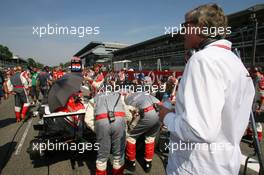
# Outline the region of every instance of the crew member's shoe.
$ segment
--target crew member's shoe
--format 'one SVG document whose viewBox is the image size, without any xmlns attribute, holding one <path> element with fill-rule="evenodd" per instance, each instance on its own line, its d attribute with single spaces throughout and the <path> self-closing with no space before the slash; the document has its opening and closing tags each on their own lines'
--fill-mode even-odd
<svg viewBox="0 0 264 175">
<path fill-rule="evenodd" d="M 136 162 L 135 161 L 131 161 L 127 159 L 126 160 L 126 169 L 132 172 L 134 172 L 136 169 Z"/>
<path fill-rule="evenodd" d="M 144 166 L 144 171 L 147 173 L 149 173 L 151 169 L 152 165 L 152 161 L 146 161 L 145 159 Z"/>
</svg>

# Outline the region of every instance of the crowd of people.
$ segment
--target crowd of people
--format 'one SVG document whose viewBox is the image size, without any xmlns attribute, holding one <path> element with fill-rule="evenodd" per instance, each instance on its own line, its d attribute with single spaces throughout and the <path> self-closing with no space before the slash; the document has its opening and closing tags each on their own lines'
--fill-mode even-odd
<svg viewBox="0 0 264 175">
<path fill-rule="evenodd" d="M 71 71 L 78 72 L 83 78 L 82 85 L 89 90 L 84 95 L 90 98 L 91 109 L 88 113 L 94 119 L 94 130 L 96 134 L 96 142 L 100 144 L 96 161 L 96 175 L 107 175 L 107 163 L 112 152 L 112 175 L 122 175 L 125 165 L 128 170 L 135 171 L 136 165 L 136 143 L 139 136 L 144 136 L 145 149 L 144 156 L 144 172 L 149 172 L 151 168 L 155 145 L 155 138 L 161 125 L 165 126 L 170 135 L 170 146 L 183 144 L 191 146 L 186 149 L 170 149 L 166 171 L 167 175 L 186 174 L 239 174 L 241 153 L 240 142 L 244 133 L 252 138 L 252 128 L 247 127 L 251 110 L 261 113 L 264 108 L 264 76 L 262 70 L 258 67 L 254 67 L 247 70 L 238 55 L 232 52 L 232 43 L 225 39 L 227 30 L 216 30 L 216 34 L 206 33 L 188 32 L 184 34 L 184 46 L 186 51 L 192 53 L 186 57 L 186 65 L 182 76 L 177 78 L 175 74 L 156 75 L 154 71 L 147 72 L 136 72 L 130 69 L 116 72 L 110 70 L 103 73 L 101 65 L 97 64 L 90 68 L 81 69 L 80 59 L 76 59 L 77 64 L 71 64 Z M 41 70 L 34 68 L 23 69 L 19 66 L 14 68 L 7 69 L 0 76 L 0 100 L 3 96 L 6 100 L 13 93 L 15 97 L 15 111 L 17 123 L 26 118 L 28 107 L 39 103 L 40 98 L 39 93 L 44 100 L 49 94 L 49 90 L 68 70 L 64 70 L 60 67 L 52 69 L 46 66 Z M 181 25 L 192 32 L 196 27 L 209 29 L 221 27 L 227 29 L 227 19 L 221 7 L 216 4 L 204 4 L 186 13 L 185 22 Z M 84 105 L 79 99 L 81 91 L 70 96 L 66 105 L 53 111 L 75 112 L 75 110 L 84 109 Z M 164 91 L 154 91 L 147 89 L 149 93 L 131 91 L 116 90 L 116 85 L 125 85 L 147 87 L 155 85 L 159 88 L 164 87 Z M 262 128 L 260 122 L 257 126 L 259 139 L 262 140 Z M 132 114 L 132 120 L 128 123 L 125 118 Z M 201 145 L 203 149 L 196 149 L 196 145 Z M 113 87 L 109 93 L 107 87 Z M 210 147 L 211 145 L 220 147 Z"/>
<path fill-rule="evenodd" d="M 107 143 L 117 142 L 119 146 L 113 149 L 117 153 L 114 157 L 113 174 L 120 174 L 124 167 L 123 157 L 125 152 L 127 156 L 127 167 L 135 171 L 136 141 L 139 136 L 147 134 L 145 141 L 146 146 L 145 161 L 146 159 L 145 171 L 149 172 L 151 167 L 151 163 L 154 153 L 154 144 L 156 133 L 158 132 L 160 123 L 158 117 L 157 111 L 153 112 L 152 102 L 166 101 L 175 102 L 176 91 L 179 79 L 173 74 L 169 76 L 155 76 L 154 72 L 150 72 L 146 75 L 142 72 L 136 72 L 124 69 L 116 72 L 112 71 L 102 72 L 102 65 L 97 64 L 90 68 L 86 68 L 82 69 L 79 75 L 83 76 L 83 81 L 82 85 L 89 89 L 85 96 L 96 101 L 94 112 L 90 111 L 88 113 L 94 113 L 94 117 L 96 121 L 94 124 L 97 137 L 97 142 L 102 145 L 98 152 L 98 158 L 96 162 L 97 168 L 96 170 L 97 174 L 104 174 L 106 170 L 106 165 L 110 152 L 106 152 L 112 146 Z M 24 69 L 18 65 L 17 67 L 6 69 L 3 75 L 3 94 L 6 100 L 12 94 L 15 98 L 15 116 L 18 123 L 25 118 L 30 105 L 37 105 L 42 100 L 48 97 L 49 90 L 56 81 L 72 70 L 64 70 L 60 67 L 52 69 L 46 66 L 43 69 L 29 68 Z M 122 129 L 125 133 L 127 122 L 123 120 L 120 116 L 125 117 L 125 109 L 123 109 L 123 104 L 116 95 L 113 88 L 111 93 L 108 91 L 106 96 L 100 95 L 106 93 L 105 87 L 120 85 L 140 86 L 153 85 L 162 86 L 165 87 L 163 91 L 150 92 L 148 95 L 143 92 L 136 94 L 143 98 L 139 99 L 134 95 L 127 93 L 126 104 L 131 106 L 130 110 L 133 116 L 144 116 L 144 119 L 130 121 L 131 125 L 130 127 L 131 133 L 126 140 L 126 134 L 122 134 Z M 118 100 L 115 107 L 119 112 L 113 112 L 116 121 L 120 121 L 118 125 L 115 122 L 115 127 L 101 127 L 111 125 L 107 120 L 100 120 L 105 119 L 104 114 L 108 112 L 101 110 L 105 104 L 105 100 L 109 101 L 110 108 L 114 108 L 113 107 L 113 101 Z M 56 109 L 56 111 L 71 112 L 84 108 L 80 101 L 76 102 L 74 94 L 69 99 L 66 105 Z M 115 132 L 119 135 L 115 138 L 107 137 L 101 128 L 116 128 Z M 139 106 L 145 110 L 141 113 L 137 110 Z M 125 145 L 128 145 L 126 151 L 124 151 Z M 58 124 L 54 127 L 58 130 Z M 151 97 L 149 102 L 148 97 Z M 119 128 L 123 126 L 121 130 Z"/>
<path fill-rule="evenodd" d="M 163 85 L 165 87 L 164 91 L 150 92 L 152 100 L 156 103 L 163 102 L 163 106 L 167 102 L 169 102 L 172 109 L 175 104 L 177 91 L 181 76 L 177 77 L 175 74 L 160 76 L 155 75 L 153 71 L 149 71 L 146 76 L 142 71 L 136 73 L 132 70 L 123 69 L 116 72 L 114 71 L 102 72 L 102 65 L 96 64 L 91 68 L 84 68 L 81 73 L 84 80 L 82 84 L 89 88 L 89 93 L 84 94 L 90 98 L 96 98 L 99 104 L 103 97 L 104 100 L 100 106 L 101 107 L 105 100 L 110 100 L 110 102 L 117 100 L 114 92 L 107 95 L 107 97 L 98 96 L 104 86 L 108 85 L 112 86 L 119 85 L 130 85 L 134 86 L 139 85 L 145 86 L 148 85 L 156 85 L 159 87 Z M 42 99 L 48 96 L 49 90 L 53 83 L 64 75 L 70 72 L 70 70 L 63 70 L 62 67 L 57 67 L 53 69 L 46 66 L 42 69 L 34 68 L 29 68 L 24 69 L 19 66 L 12 68 L 8 68 L 1 73 L 0 80 L 0 95 L 5 99 L 9 99 L 11 94 L 15 96 L 15 111 L 17 122 L 26 118 L 26 114 L 29 106 L 39 104 Z M 118 144 L 126 145 L 126 157 L 126 165 L 129 170 L 134 171 L 135 169 L 135 147 L 137 138 L 143 134 L 145 135 L 149 133 L 145 140 L 146 148 L 145 158 L 147 163 L 144 165 L 150 168 L 145 168 L 148 173 L 151 167 L 151 162 L 154 152 L 154 147 L 155 135 L 160 127 L 157 112 L 149 116 L 145 114 L 139 113 L 139 111 L 131 110 L 134 116 L 139 115 L 144 116 L 144 121 L 142 118 L 140 121 L 134 122 L 130 121 L 130 134 L 127 136 L 126 143 L 120 143 L 120 138 L 124 136 L 120 133 Z M 264 77 L 260 67 L 248 68 L 248 70 L 256 86 L 256 96 L 254 102 L 254 107 L 255 111 L 260 112 L 263 110 L 264 100 Z M 136 107 L 140 106 L 148 98 L 145 93 L 133 93 L 134 95 L 129 94 L 126 100 L 127 104 Z M 104 151 L 111 148 L 106 147 L 99 153 L 97 164 L 97 174 L 104 172 L 107 160 L 105 158 L 109 156 Z M 108 138 L 104 136 L 97 141 L 103 145 L 109 142 L 113 138 Z M 262 125 L 258 123 L 258 134 L 260 141 L 262 138 Z M 245 134 L 252 137 L 252 130 L 249 126 Z M 119 169 L 123 163 L 120 164 L 120 154 L 118 154 L 117 162 L 116 164 Z M 96 122 L 97 128 L 102 128 L 101 122 Z M 151 114 L 148 110 L 152 109 L 147 109 L 144 105 L 145 112 Z M 97 132 L 100 137 L 101 129 L 97 131 Z M 107 121 L 104 125 L 104 126 L 109 125 Z M 125 109 L 120 109 L 120 111 L 125 111 Z M 119 126 L 123 121 L 119 121 Z M 71 98 L 67 104 L 70 104 Z M 96 116 L 100 116 L 103 114 L 95 115 Z M 156 121 L 152 119 L 156 117 Z M 67 110 L 66 110 L 66 112 L 72 112 Z M 118 147 L 119 151 L 122 149 Z M 74 105 L 70 107 L 74 108 Z"/>
<path fill-rule="evenodd" d="M 98 64 L 90 68 L 85 68 L 82 70 L 82 74 L 86 81 L 83 83 L 89 86 L 94 90 L 99 88 L 99 86 L 106 85 L 150 85 L 154 84 L 159 86 L 162 85 L 167 84 L 166 92 L 173 96 L 171 98 L 175 97 L 176 89 L 172 89 L 178 84 L 178 79 L 174 73 L 165 75 L 155 75 L 153 71 L 148 71 L 146 75 L 142 72 L 136 72 L 132 69 L 123 69 L 119 71 L 102 71 L 102 65 Z M 2 99 L 7 99 L 13 94 L 13 89 L 11 81 L 11 77 L 15 75 L 17 72 L 21 72 L 26 81 L 24 83 L 28 95 L 33 104 L 39 103 L 39 93 L 46 98 L 49 87 L 51 87 L 52 83 L 70 71 L 68 68 L 64 69 L 59 66 L 54 68 L 50 68 L 47 66 L 43 68 L 39 68 L 31 67 L 23 68 L 20 66 L 16 66 L 18 67 L 13 67 L 0 70 L 0 103 Z M 92 92 L 95 93 L 95 91 Z"/>
<path fill-rule="evenodd" d="M 0 102 L 2 98 L 7 99 L 12 95 L 15 95 L 15 100 L 16 106 L 15 111 L 17 112 L 21 110 L 20 108 L 24 105 L 24 113 L 26 113 L 26 108 L 30 105 L 30 101 L 32 105 L 39 103 L 39 94 L 41 93 L 43 97 L 47 96 L 48 89 L 52 85 L 52 81 L 57 79 L 63 75 L 63 72 L 60 67 L 51 72 L 47 66 L 42 69 L 28 67 L 23 69 L 20 65 L 16 67 L 8 68 L 1 71 L 1 75 L 0 82 L 1 80 L 0 95 Z M 17 121 L 20 121 L 21 118 L 17 116 Z M 22 118 L 24 118 L 26 114 L 22 114 Z"/>
<path fill-rule="evenodd" d="M 123 69 L 119 71 L 103 71 L 102 65 L 97 64 L 90 68 L 84 68 L 82 71 L 82 75 L 85 79 L 84 84 L 91 88 L 91 96 L 94 96 L 99 89 L 104 86 L 109 85 L 156 85 L 160 86 L 165 85 L 165 91 L 161 94 L 157 93 L 153 94 L 160 100 L 162 100 L 164 92 L 170 96 L 172 103 L 175 103 L 176 92 L 181 76 L 176 77 L 175 72 L 170 74 L 164 75 L 155 75 L 153 71 L 148 71 L 146 75 L 142 72 L 136 72 L 132 69 Z M 46 97 L 49 89 L 54 81 L 60 78 L 65 74 L 70 72 L 69 68 L 65 69 L 59 66 L 54 68 L 50 68 L 46 65 L 43 69 L 32 67 L 33 68 L 28 67 L 23 69 L 20 65 L 16 67 L 13 67 L 0 70 L 0 104 L 3 99 L 5 100 L 10 98 L 10 96 L 14 94 L 11 79 L 17 72 L 21 72 L 22 77 L 24 77 L 26 81 L 25 80 L 24 84 L 26 88 L 27 94 L 32 104 L 36 104 L 39 103 L 41 93 L 43 97 Z M 264 83 L 263 72 L 261 67 L 249 67 L 248 69 L 254 82 L 256 90 L 256 96 L 254 106 L 254 110 L 258 112 L 262 111 L 264 107 Z"/>
</svg>

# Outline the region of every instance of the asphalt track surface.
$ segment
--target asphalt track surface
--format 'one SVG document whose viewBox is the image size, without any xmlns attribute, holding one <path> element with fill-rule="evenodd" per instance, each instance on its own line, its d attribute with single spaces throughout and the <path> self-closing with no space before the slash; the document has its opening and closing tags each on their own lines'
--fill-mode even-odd
<svg viewBox="0 0 264 175">
<path fill-rule="evenodd" d="M 95 168 L 96 152 L 87 152 L 83 153 L 69 152 L 53 152 L 48 154 L 37 160 L 31 160 L 28 150 L 30 143 L 39 133 L 33 129 L 33 125 L 37 123 L 40 119 L 36 118 L 30 118 L 24 122 L 16 123 L 13 109 L 14 103 L 12 95 L 8 100 L 3 100 L 0 106 L 0 165 L 1 175 L 39 175 L 84 175 L 95 174 Z M 153 166 L 149 175 L 161 175 L 165 174 L 165 165 L 164 157 L 159 154 L 155 154 L 153 162 Z M 251 154 L 254 148 L 250 148 L 246 143 L 241 143 L 241 149 L 245 159 L 247 155 Z M 247 173 L 253 175 L 258 174 L 259 164 L 250 164 Z M 141 165 L 141 158 L 138 158 L 135 175 L 145 175 Z M 244 160 L 241 160 L 241 167 L 240 174 L 242 174 L 244 166 Z M 261 147 L 263 151 L 264 143 L 261 141 Z"/>
</svg>

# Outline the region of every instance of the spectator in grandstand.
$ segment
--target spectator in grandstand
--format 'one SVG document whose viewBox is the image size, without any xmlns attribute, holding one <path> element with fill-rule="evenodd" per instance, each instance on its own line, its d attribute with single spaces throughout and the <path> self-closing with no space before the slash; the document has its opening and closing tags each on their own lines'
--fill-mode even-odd
<svg viewBox="0 0 264 175">
<path fill-rule="evenodd" d="M 248 123 L 253 100 L 255 93 L 253 82 L 242 62 L 231 50 L 231 42 L 225 39 L 227 24 L 227 19 L 222 9 L 217 4 L 207 4 L 198 7 L 188 12 L 185 17 L 185 21 L 182 25 L 186 28 L 185 39 L 185 49 L 195 49 L 196 51 L 187 62 L 179 87 L 176 100 L 175 112 L 172 112 L 164 107 L 160 106 L 160 119 L 170 132 L 170 146 L 168 162 L 166 170 L 168 175 L 192 174 L 214 175 L 231 174 L 239 174 L 241 156 L 240 145 L 240 141 Z M 214 33 L 210 33 L 198 32 L 204 29 L 213 29 Z M 179 149 L 180 145 L 185 145 L 185 148 Z"/>
</svg>

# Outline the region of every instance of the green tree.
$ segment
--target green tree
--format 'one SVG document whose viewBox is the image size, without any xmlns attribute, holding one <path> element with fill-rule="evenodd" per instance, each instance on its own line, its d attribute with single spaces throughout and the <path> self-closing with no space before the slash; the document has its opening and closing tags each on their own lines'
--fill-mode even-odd
<svg viewBox="0 0 264 175">
<path fill-rule="evenodd" d="M 36 67 L 40 69 L 42 69 L 44 66 L 42 63 L 36 62 Z"/>
<path fill-rule="evenodd" d="M 64 68 L 68 68 L 71 64 L 71 62 L 67 62 L 64 64 Z"/>
<path fill-rule="evenodd" d="M 28 58 L 27 61 L 29 66 L 31 67 L 35 67 L 36 65 L 36 63 L 34 59 L 32 58 Z"/>
<path fill-rule="evenodd" d="M 30 58 L 27 59 L 28 65 L 28 66 L 33 67 L 35 67 L 41 69 L 45 66 L 43 64 L 36 61 L 34 60 L 36 59 Z"/>
<path fill-rule="evenodd" d="M 0 46 L 0 57 L 6 59 L 11 59 L 13 57 L 13 53 L 10 51 L 8 47 L 1 45 Z"/>
</svg>

